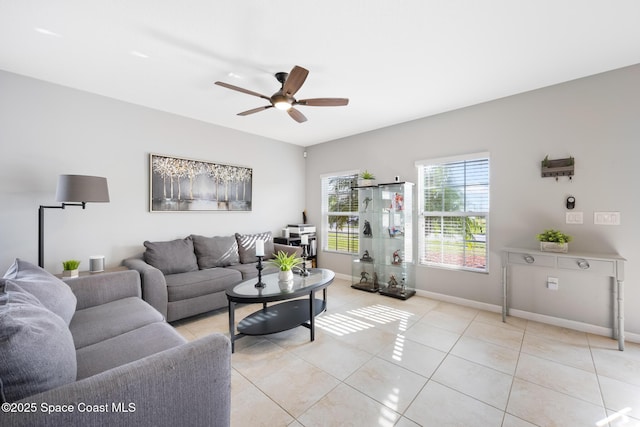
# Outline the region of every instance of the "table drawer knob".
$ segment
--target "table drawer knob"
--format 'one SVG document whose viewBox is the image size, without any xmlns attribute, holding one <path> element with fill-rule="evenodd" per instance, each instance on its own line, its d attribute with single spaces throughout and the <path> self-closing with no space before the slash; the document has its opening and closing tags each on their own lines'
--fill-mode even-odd
<svg viewBox="0 0 640 427">
<path fill-rule="evenodd" d="M 524 255 L 524 260 L 529 264 L 531 264 L 535 262 L 535 258 L 533 256 L 526 254 L 528 255 Z"/>
<path fill-rule="evenodd" d="M 587 260 L 583 259 L 581 259 L 577 261 L 579 268 L 584 269 L 589 269 L 590 267 L 590 265 Z"/>
</svg>

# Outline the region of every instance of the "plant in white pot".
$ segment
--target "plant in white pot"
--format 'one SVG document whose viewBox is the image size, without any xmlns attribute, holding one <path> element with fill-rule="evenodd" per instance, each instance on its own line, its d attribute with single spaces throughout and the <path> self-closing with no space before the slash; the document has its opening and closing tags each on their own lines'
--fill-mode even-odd
<svg viewBox="0 0 640 427">
<path fill-rule="evenodd" d="M 369 186 L 373 185 L 373 180 L 375 180 L 375 176 L 371 173 L 366 170 L 364 172 L 360 173 L 359 178 L 360 178 L 359 185 L 362 186 Z"/>
<path fill-rule="evenodd" d="M 564 253 L 568 252 L 568 244 L 572 239 L 572 237 L 558 230 L 548 229 L 541 233 L 536 236 L 538 241 L 540 241 L 540 250 L 550 252 L 560 252 Z"/>
<path fill-rule="evenodd" d="M 280 288 L 284 290 L 290 288 L 293 283 L 293 273 L 292 269 L 300 264 L 304 261 L 300 258 L 296 257 L 295 253 L 289 254 L 283 251 L 279 251 L 274 258 L 267 262 L 278 267 L 280 271 L 278 277 Z"/>
<path fill-rule="evenodd" d="M 80 261 L 76 260 L 68 260 L 62 262 L 63 268 L 63 277 L 78 277 L 79 275 L 79 269 Z"/>
</svg>

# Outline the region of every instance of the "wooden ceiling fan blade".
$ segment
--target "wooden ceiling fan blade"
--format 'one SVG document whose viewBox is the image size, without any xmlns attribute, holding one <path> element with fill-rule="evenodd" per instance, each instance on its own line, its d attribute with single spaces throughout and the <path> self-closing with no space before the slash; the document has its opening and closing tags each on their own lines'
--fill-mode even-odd
<svg viewBox="0 0 640 427">
<path fill-rule="evenodd" d="M 266 106 L 258 107 L 253 109 L 242 112 L 237 114 L 237 115 L 241 116 L 245 116 L 259 112 L 269 108 L 272 108 L 272 105 L 268 105 Z"/>
<path fill-rule="evenodd" d="M 296 65 L 291 71 L 288 76 L 283 86 L 283 92 L 288 95 L 292 96 L 298 91 L 305 81 L 309 72 L 308 70 L 302 67 Z"/>
<path fill-rule="evenodd" d="M 345 98 L 316 98 L 312 99 L 299 100 L 295 104 L 310 106 L 343 106 L 348 105 L 349 99 Z"/>
<path fill-rule="evenodd" d="M 236 86 L 224 82 L 218 81 L 216 81 L 215 84 L 226 88 L 247 94 L 258 97 L 268 100 L 270 100 L 270 98 L 266 96 L 256 92 Z"/>
<path fill-rule="evenodd" d="M 298 110 L 294 108 L 291 108 L 287 111 L 291 118 L 292 118 L 299 123 L 303 123 L 303 122 L 307 121 L 307 118 Z"/>
</svg>

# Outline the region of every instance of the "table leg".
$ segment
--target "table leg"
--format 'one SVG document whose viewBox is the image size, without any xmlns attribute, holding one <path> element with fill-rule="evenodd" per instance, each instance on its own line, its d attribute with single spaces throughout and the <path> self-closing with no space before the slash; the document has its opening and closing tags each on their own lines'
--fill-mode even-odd
<svg viewBox="0 0 640 427">
<path fill-rule="evenodd" d="M 229 330 L 231 345 L 231 352 L 234 353 L 235 347 L 235 302 L 229 301 L 229 306 L 228 310 L 229 314 Z"/>
<path fill-rule="evenodd" d="M 314 309 L 315 291 L 311 291 L 310 294 L 309 306 L 310 310 L 310 340 L 314 342 L 315 336 L 315 314 Z"/>
<path fill-rule="evenodd" d="M 618 319 L 617 324 L 618 328 L 618 345 L 620 351 L 624 351 L 624 292 L 624 288 L 623 281 L 618 280 L 617 283 L 618 290 L 617 291 L 617 303 Z"/>
<path fill-rule="evenodd" d="M 503 298 L 502 311 L 502 321 L 506 323 L 506 317 L 508 313 L 507 304 L 507 267 L 503 265 L 502 272 L 502 284 L 503 288 L 502 293 L 503 291 L 502 300 Z"/>
</svg>

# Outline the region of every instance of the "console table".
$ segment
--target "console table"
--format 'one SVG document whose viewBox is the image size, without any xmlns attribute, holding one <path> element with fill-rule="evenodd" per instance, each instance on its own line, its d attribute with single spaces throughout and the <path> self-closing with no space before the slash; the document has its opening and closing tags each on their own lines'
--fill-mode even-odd
<svg viewBox="0 0 640 427">
<path fill-rule="evenodd" d="M 518 265 L 531 266 L 552 269 L 582 271 L 597 275 L 611 277 L 616 281 L 614 289 L 613 337 L 618 339 L 618 346 L 620 351 L 624 350 L 624 265 L 625 259 L 616 254 L 581 253 L 577 252 L 563 253 L 543 252 L 534 249 L 512 248 L 504 248 L 502 255 L 502 276 L 503 294 L 502 319 L 504 323 L 508 314 L 508 303 L 507 299 L 508 285 L 508 269 L 510 265 Z"/>
</svg>

